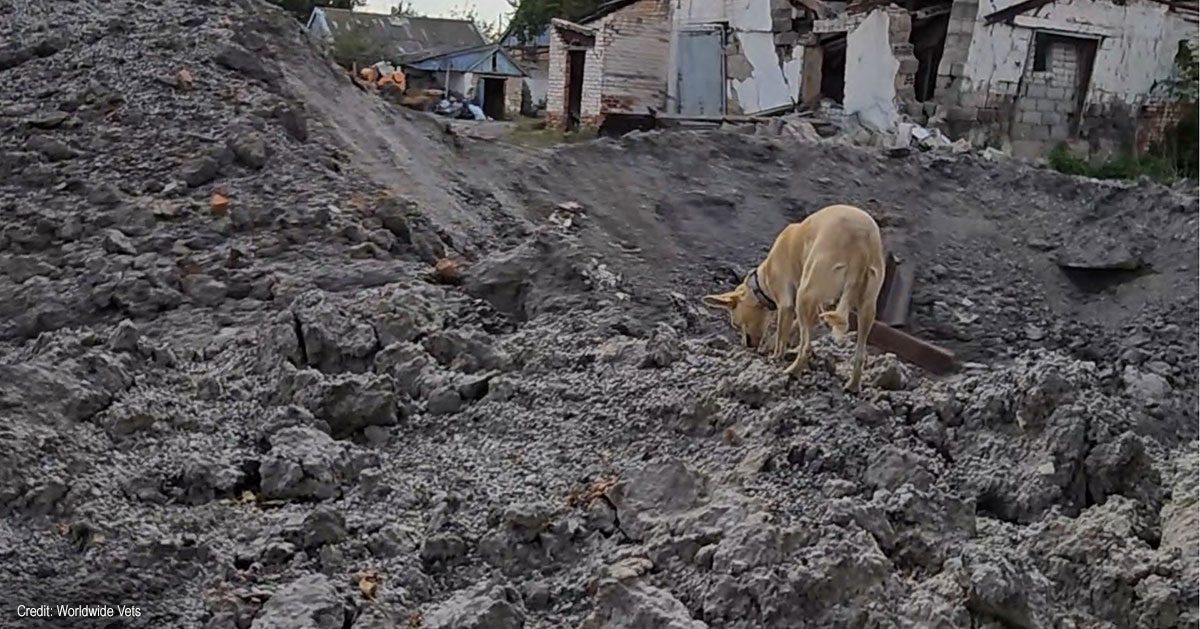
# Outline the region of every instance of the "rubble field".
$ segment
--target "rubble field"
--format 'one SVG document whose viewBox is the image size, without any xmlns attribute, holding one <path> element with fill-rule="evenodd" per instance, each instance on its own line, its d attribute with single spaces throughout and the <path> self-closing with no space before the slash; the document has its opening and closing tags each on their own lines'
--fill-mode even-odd
<svg viewBox="0 0 1200 629">
<path fill-rule="evenodd" d="M 261 0 L 0 0 L 0 616 L 0 627 L 202 627 L 215 629 L 928 627 L 1003 628 L 1197 627 L 1197 200 L 1194 188 L 1078 179 L 994 155 L 932 150 L 898 157 L 839 142 L 728 130 L 651 132 L 538 151 L 473 138 L 360 90 L 309 43 L 297 22 Z M 937 379 L 889 355 L 872 356 L 861 396 L 842 391 L 851 344 L 820 336 L 812 369 L 797 380 L 736 344 L 723 318 L 700 307 L 702 294 L 728 288 L 763 256 L 779 228 L 825 205 L 856 203 L 878 218 L 889 249 L 916 268 L 910 330 L 956 351 L 962 368 Z M 137 606 L 139 616 L 21 618 L 17 605 Z"/>
</svg>

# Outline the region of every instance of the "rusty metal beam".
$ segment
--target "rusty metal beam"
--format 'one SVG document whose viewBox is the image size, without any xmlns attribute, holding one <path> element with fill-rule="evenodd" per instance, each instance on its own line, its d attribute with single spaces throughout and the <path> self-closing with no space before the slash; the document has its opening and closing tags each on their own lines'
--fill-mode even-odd
<svg viewBox="0 0 1200 629">
<path fill-rule="evenodd" d="M 915 280 L 915 270 L 912 264 L 900 261 L 891 253 L 886 256 L 885 277 L 876 303 L 877 319 L 893 327 L 904 327 L 907 323 L 911 301 L 911 296 Z"/>
<path fill-rule="evenodd" d="M 874 324 L 867 338 L 868 344 L 881 350 L 891 353 L 932 373 L 943 374 L 953 371 L 957 365 L 954 353 L 949 350 L 925 341 L 877 320 Z M 857 329 L 857 318 L 851 314 L 851 329 Z"/>
</svg>

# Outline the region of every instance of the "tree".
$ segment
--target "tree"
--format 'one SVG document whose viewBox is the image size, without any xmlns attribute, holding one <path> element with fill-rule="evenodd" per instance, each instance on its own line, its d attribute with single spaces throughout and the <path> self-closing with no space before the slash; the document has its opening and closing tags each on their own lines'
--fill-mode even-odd
<svg viewBox="0 0 1200 629">
<path fill-rule="evenodd" d="M 448 17 L 456 19 L 471 21 L 483 36 L 485 40 L 491 43 L 497 42 L 503 33 L 502 26 L 503 16 L 498 16 L 495 22 L 485 21 L 478 16 L 476 8 L 472 5 L 467 4 L 467 0 L 464 0 L 464 3 L 449 10 Z"/>
<path fill-rule="evenodd" d="M 532 41 L 548 26 L 552 18 L 561 18 L 574 21 L 592 14 L 605 0 L 507 0 L 514 11 L 510 23 L 510 30 L 522 42 Z"/>
<path fill-rule="evenodd" d="M 341 9 L 353 9 L 365 4 L 366 0 L 270 0 L 275 4 L 279 5 L 294 15 L 301 21 L 307 21 L 311 13 L 313 8 L 317 6 Z"/>
</svg>

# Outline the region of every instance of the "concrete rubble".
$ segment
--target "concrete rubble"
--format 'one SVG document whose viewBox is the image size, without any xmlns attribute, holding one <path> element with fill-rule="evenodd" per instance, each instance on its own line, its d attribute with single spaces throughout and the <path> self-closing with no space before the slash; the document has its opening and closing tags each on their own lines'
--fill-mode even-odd
<svg viewBox="0 0 1200 629">
<path fill-rule="evenodd" d="M 1074 178 L 1016 161 L 936 145 L 935 125 L 909 126 L 904 160 L 846 139 L 852 124 L 786 116 L 767 132 L 655 131 L 535 151 L 460 138 L 471 150 L 455 151 L 438 121 L 362 92 L 315 50 L 285 12 L 259 1 L 113 0 L 100 8 L 52 0 L 10 3 L 0 32 L 0 456 L 0 590 L 16 602 L 139 606 L 121 627 L 446 627 L 1172 627 L 1197 625 L 1197 199 L 1194 190 Z M 962 368 L 937 378 L 886 353 L 871 356 L 862 396 L 841 390 L 853 346 L 820 334 L 810 370 L 797 379 L 743 349 L 698 297 L 729 286 L 765 253 L 779 229 L 826 204 L 852 202 L 876 216 L 890 251 L 916 265 L 906 330 L 955 351 Z M 1096 248 L 1118 238 L 1138 268 L 1060 268 L 1060 259 L 1113 266 Z M 43 618 L 35 626 L 76 627 L 79 618 Z M 29 627 L 30 619 L 6 613 L 0 627 Z"/>
</svg>

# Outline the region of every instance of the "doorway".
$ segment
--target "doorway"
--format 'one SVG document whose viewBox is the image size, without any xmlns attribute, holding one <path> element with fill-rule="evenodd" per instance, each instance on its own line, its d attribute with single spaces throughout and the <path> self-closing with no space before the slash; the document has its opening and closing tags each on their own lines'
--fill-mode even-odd
<svg viewBox="0 0 1200 629">
<path fill-rule="evenodd" d="M 581 120 L 582 91 L 583 87 L 586 52 L 583 48 L 568 50 L 567 63 L 567 96 L 565 104 L 566 126 L 568 130 L 574 130 L 579 127 Z"/>
<path fill-rule="evenodd" d="M 505 119 L 505 78 L 484 77 L 482 81 L 483 94 L 482 107 L 485 115 L 494 120 L 501 120 Z"/>
</svg>

